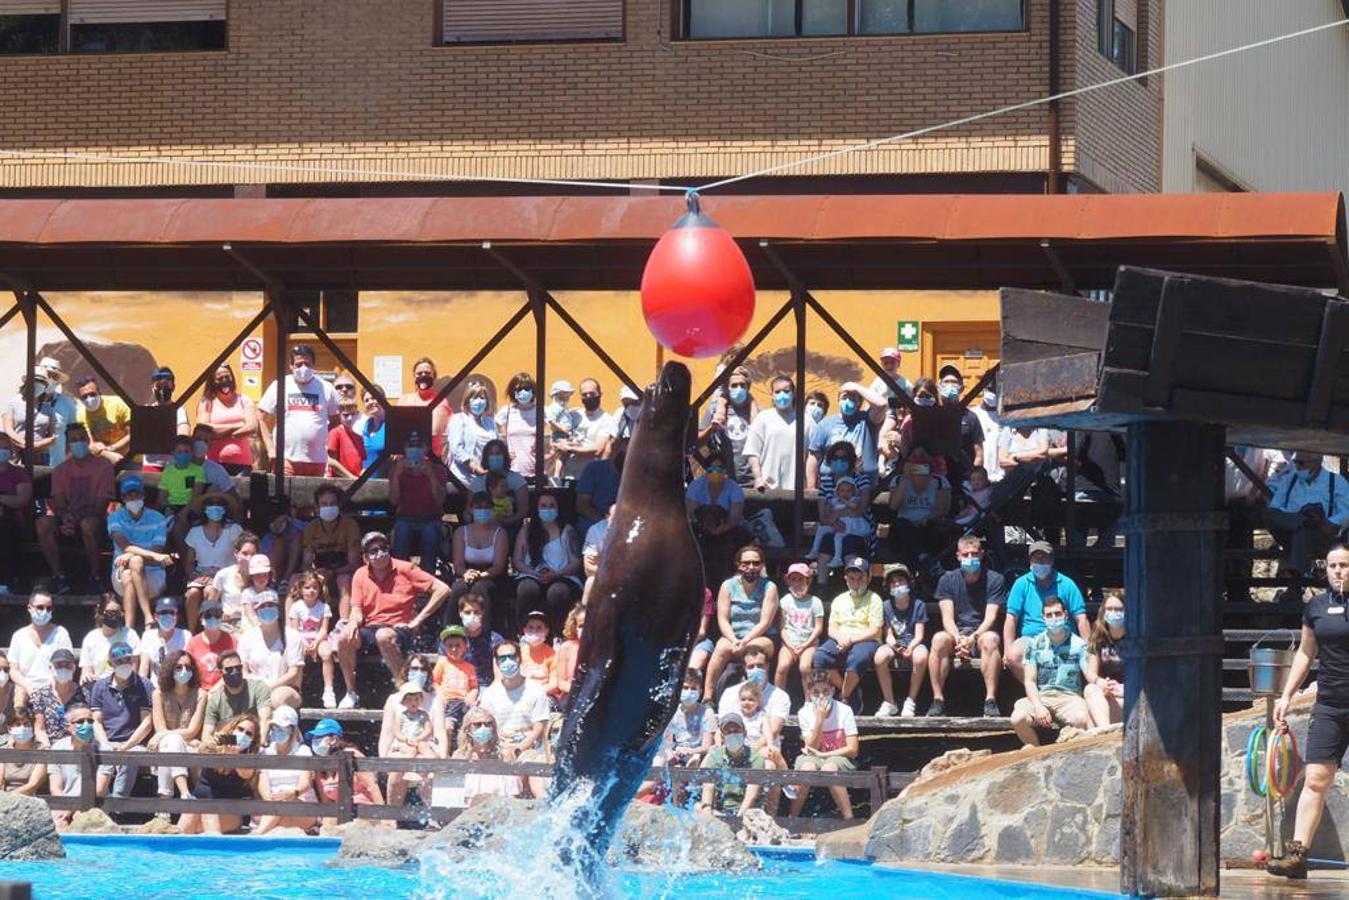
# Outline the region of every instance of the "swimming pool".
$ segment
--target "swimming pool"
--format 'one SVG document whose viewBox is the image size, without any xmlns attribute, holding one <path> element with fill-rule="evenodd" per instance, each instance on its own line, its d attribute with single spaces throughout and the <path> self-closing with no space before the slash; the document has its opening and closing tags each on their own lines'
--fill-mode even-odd
<svg viewBox="0 0 1349 900">
<path fill-rule="evenodd" d="M 327 867 L 339 844 L 335 839 L 311 838 L 66 836 L 67 860 L 45 863 L 6 863 L 0 866 L 0 880 L 32 882 L 35 898 L 132 898 L 136 900 L 241 898 L 296 900 L 302 898 L 477 897 L 494 897 L 489 884 L 459 885 L 442 876 L 433 880 L 416 869 L 396 871 L 376 868 L 336 869 Z M 845 862 L 817 863 L 809 853 L 765 851 L 765 870 L 747 875 L 673 875 L 651 872 L 625 872 L 616 877 L 615 893 L 630 897 L 674 897 L 689 894 L 705 897 L 819 898 L 822 890 L 837 898 L 905 894 L 930 898 L 1020 898 L 1027 900 L 1108 895 L 934 873 L 898 870 Z"/>
</svg>

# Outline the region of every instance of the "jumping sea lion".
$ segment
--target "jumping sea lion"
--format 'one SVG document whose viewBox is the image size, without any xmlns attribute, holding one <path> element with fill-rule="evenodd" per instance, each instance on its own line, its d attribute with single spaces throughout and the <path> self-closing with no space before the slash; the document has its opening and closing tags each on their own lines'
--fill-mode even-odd
<svg viewBox="0 0 1349 900">
<path fill-rule="evenodd" d="M 677 705 L 682 676 L 691 651 L 701 613 L 705 581 L 701 558 L 685 513 L 683 478 L 691 383 L 687 367 L 672 361 L 664 366 L 658 382 L 646 390 L 639 423 L 627 450 L 615 509 L 607 534 L 579 648 L 570 707 L 559 742 L 552 800 L 584 791 L 589 797 L 574 823 L 587 837 L 578 864 L 589 874 L 602 861 L 615 826 L 643 780 Z"/>
</svg>

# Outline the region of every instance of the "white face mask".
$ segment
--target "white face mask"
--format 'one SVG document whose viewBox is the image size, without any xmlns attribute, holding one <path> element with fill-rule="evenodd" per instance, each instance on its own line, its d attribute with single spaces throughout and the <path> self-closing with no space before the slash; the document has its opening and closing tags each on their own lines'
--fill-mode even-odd
<svg viewBox="0 0 1349 900">
<path fill-rule="evenodd" d="M 32 726 L 17 726 L 9 731 L 12 742 L 25 742 L 30 741 L 33 737 L 34 732 Z"/>
<path fill-rule="evenodd" d="M 318 514 L 320 519 L 325 522 L 330 522 L 334 521 L 339 517 L 340 509 L 338 506 L 330 505 L 323 505 L 318 508 Z"/>
<path fill-rule="evenodd" d="M 289 729 L 278 726 L 272 726 L 269 730 L 269 743 L 274 744 L 282 744 L 290 737 L 290 733 Z"/>
<path fill-rule="evenodd" d="M 292 367 L 292 375 L 296 383 L 305 384 L 312 380 L 313 376 L 313 368 L 307 365 L 300 365 Z"/>
<path fill-rule="evenodd" d="M 66 684 L 71 683 L 74 678 L 74 673 L 72 669 L 63 668 L 53 669 L 53 675 L 54 679 L 57 683 Z"/>
<path fill-rule="evenodd" d="M 120 664 L 113 667 L 114 674 L 118 679 L 125 680 L 131 677 L 133 670 L 133 666 L 130 664 Z"/>
<path fill-rule="evenodd" d="M 481 623 L 481 618 L 479 615 L 467 613 L 461 616 L 461 620 L 464 627 L 469 630 L 476 629 Z"/>
<path fill-rule="evenodd" d="M 737 752 L 743 748 L 745 744 L 746 738 L 744 734 L 739 732 L 732 732 L 724 735 L 724 742 L 728 751 L 733 752 Z"/>
<path fill-rule="evenodd" d="M 133 499 L 125 501 L 124 506 L 133 516 L 140 515 L 144 507 L 144 501 L 141 499 Z"/>
<path fill-rule="evenodd" d="M 8 670 L 0 671 L 0 688 L 2 688 L 8 684 L 10 680 L 10 674 Z"/>
<path fill-rule="evenodd" d="M 95 410 L 100 406 L 101 398 L 98 394 L 81 398 L 85 406 L 90 410 Z"/>
<path fill-rule="evenodd" d="M 545 634 L 534 632 L 536 633 L 525 633 L 522 637 L 523 642 L 532 646 L 537 646 L 541 644 L 545 641 Z"/>
</svg>

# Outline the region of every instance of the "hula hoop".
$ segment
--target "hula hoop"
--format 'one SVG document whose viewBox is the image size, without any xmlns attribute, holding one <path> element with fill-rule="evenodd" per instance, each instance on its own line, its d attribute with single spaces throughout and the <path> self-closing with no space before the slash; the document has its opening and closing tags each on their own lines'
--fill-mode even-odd
<svg viewBox="0 0 1349 900">
<path fill-rule="evenodd" d="M 1300 774 L 1300 761 L 1297 749 L 1296 740 L 1291 731 L 1280 732 L 1276 731 L 1269 736 L 1265 759 L 1266 766 L 1265 783 L 1275 798 L 1282 798 L 1291 794 Z"/>
<path fill-rule="evenodd" d="M 1266 729 L 1264 725 L 1257 725 L 1252 731 L 1248 739 L 1245 760 L 1247 782 L 1252 792 L 1261 797 L 1266 797 L 1269 781 L 1269 774 L 1267 762 L 1268 752 L 1268 742 L 1266 738 Z"/>
</svg>

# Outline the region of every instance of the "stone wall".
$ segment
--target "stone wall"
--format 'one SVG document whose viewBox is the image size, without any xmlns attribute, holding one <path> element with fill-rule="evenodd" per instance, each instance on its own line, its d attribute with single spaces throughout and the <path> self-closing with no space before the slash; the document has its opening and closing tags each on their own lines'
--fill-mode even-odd
<svg viewBox="0 0 1349 900">
<path fill-rule="evenodd" d="M 1116 732 L 1044 747 L 1024 749 L 980 759 L 913 786 L 883 806 L 866 825 L 820 839 L 820 854 L 838 857 L 865 856 L 874 860 L 1037 865 L 1118 865 L 1121 812 L 1120 733 Z M 1263 721 L 1263 711 L 1237 712 L 1224 717 L 1221 822 L 1223 859 L 1246 859 L 1263 844 L 1263 801 L 1246 787 L 1244 771 L 1244 750 L 1251 728 Z M 1340 823 L 1349 823 L 1349 795 L 1344 791 L 1345 773 L 1339 774 L 1312 852 L 1320 858 L 1345 859 L 1345 836 Z M 1289 717 L 1300 748 L 1304 745 L 1308 717 L 1305 705 Z M 1284 835 L 1291 836 L 1297 794 L 1285 801 Z"/>
</svg>

